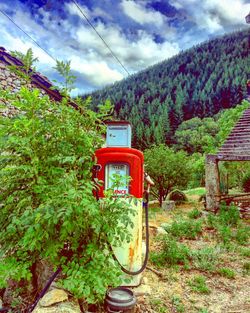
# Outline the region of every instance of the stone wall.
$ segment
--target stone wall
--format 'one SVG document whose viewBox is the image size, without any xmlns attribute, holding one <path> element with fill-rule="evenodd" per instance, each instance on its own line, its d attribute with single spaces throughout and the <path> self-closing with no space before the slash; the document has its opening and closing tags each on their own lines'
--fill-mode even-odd
<svg viewBox="0 0 250 313">
<path fill-rule="evenodd" d="M 8 89 L 12 92 L 14 93 L 19 92 L 22 86 L 25 86 L 30 89 L 36 88 L 40 89 L 41 93 L 41 94 L 45 95 L 46 94 L 45 90 L 42 89 L 36 86 L 35 84 L 29 83 L 27 81 L 20 77 L 9 68 L 9 66 L 4 63 L 5 62 L 0 61 L 0 88 L 4 89 L 4 90 Z M 0 115 L 7 116 L 12 116 L 16 113 L 16 109 L 11 105 L 7 103 L 2 99 L 0 99 L 0 104 L 5 106 L 5 108 L 0 108 Z"/>
</svg>

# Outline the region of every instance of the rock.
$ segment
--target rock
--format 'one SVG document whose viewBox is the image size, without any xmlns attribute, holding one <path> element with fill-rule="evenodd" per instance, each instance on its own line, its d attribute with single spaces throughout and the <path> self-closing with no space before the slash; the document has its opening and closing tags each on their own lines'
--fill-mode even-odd
<svg viewBox="0 0 250 313">
<path fill-rule="evenodd" d="M 48 307 L 55 304 L 68 300 L 68 296 L 66 292 L 64 290 L 60 289 L 53 289 L 44 295 L 44 296 L 40 301 L 40 306 L 44 307 Z"/>
<path fill-rule="evenodd" d="M 172 224 L 170 223 L 163 223 L 159 226 L 164 229 L 164 230 Z"/>
<path fill-rule="evenodd" d="M 148 284 L 148 278 L 144 276 L 143 276 L 141 280 L 141 284 Z"/>
<path fill-rule="evenodd" d="M 79 307 L 78 303 L 74 302 L 70 302 L 66 301 L 68 302 L 62 302 L 52 306 L 53 307 L 41 307 L 38 303 L 38 305 L 33 312 L 34 313 L 81 313 L 80 307 Z"/>
<path fill-rule="evenodd" d="M 171 210 L 175 208 L 175 201 L 169 200 L 167 201 L 163 201 L 162 205 L 162 209 L 165 211 L 167 211 Z"/>
<path fill-rule="evenodd" d="M 157 235 L 163 234 L 167 234 L 167 233 L 164 228 L 160 227 L 158 227 L 157 230 Z"/>
<path fill-rule="evenodd" d="M 137 287 L 133 288 L 133 291 L 136 297 L 137 296 L 151 295 L 152 291 L 151 292 L 151 287 L 149 285 L 143 284 L 145 285 L 141 285 Z"/>
</svg>

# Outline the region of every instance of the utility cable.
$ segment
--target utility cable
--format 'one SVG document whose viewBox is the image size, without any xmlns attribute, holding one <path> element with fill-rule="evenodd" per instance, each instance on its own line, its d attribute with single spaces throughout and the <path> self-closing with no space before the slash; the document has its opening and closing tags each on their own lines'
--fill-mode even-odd
<svg viewBox="0 0 250 313">
<path fill-rule="evenodd" d="M 3 11 L 0 8 L 0 12 L 5 16 L 20 30 L 28 37 L 42 50 L 52 59 L 56 62 L 56 59 L 48 52 L 38 43 L 25 31 L 8 15 Z"/>
<path fill-rule="evenodd" d="M 82 15 L 86 20 L 87 22 L 92 28 L 98 36 L 102 41 L 106 47 L 107 47 L 111 54 L 121 66 L 125 71 L 129 76 L 131 74 L 128 71 L 119 59 L 112 50 L 104 39 L 96 29 L 95 27 L 84 13 L 81 8 L 78 4 L 76 0 L 72 0 Z"/>
</svg>

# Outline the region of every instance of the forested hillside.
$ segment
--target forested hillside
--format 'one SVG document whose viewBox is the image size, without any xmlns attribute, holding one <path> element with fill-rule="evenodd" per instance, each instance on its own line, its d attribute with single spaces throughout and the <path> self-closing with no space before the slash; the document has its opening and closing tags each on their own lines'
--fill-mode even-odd
<svg viewBox="0 0 250 313">
<path fill-rule="evenodd" d="M 204 43 L 177 55 L 166 61 L 162 62 L 111 86 L 91 94 L 94 108 L 108 98 L 115 107 L 115 116 L 120 119 L 129 120 L 133 127 L 133 147 L 144 149 L 154 144 L 165 143 L 173 143 L 175 131 L 183 121 L 196 117 L 202 118 L 214 115 L 222 109 L 234 106 L 246 96 L 247 73 L 249 69 L 249 59 L 250 51 L 249 46 L 250 30 L 236 32 Z"/>
</svg>

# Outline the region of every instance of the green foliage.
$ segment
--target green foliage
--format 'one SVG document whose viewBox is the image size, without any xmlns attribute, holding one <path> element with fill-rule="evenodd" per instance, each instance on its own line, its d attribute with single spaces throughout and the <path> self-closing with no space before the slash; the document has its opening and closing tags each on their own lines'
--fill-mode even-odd
<svg viewBox="0 0 250 313">
<path fill-rule="evenodd" d="M 218 263 L 218 259 L 219 251 L 211 247 L 204 247 L 204 248 L 197 250 L 192 251 L 192 263 L 194 267 L 194 268 L 207 271 L 214 271 Z"/>
<path fill-rule="evenodd" d="M 248 172 L 243 176 L 242 183 L 242 188 L 244 192 L 250 192 L 250 172 Z"/>
<path fill-rule="evenodd" d="M 55 68 L 58 72 L 64 79 L 64 82 L 61 84 L 60 91 L 62 94 L 67 95 L 73 88 L 74 90 L 74 85 L 76 78 L 77 77 L 71 74 L 70 61 L 62 61 L 56 60 L 56 64 Z"/>
<path fill-rule="evenodd" d="M 34 66 L 34 65 L 38 60 L 38 58 L 36 58 L 35 59 L 34 54 L 31 48 L 29 48 L 26 53 L 26 54 L 16 51 L 13 51 L 12 50 L 11 55 L 17 58 L 22 61 L 23 65 L 21 66 L 10 66 L 11 69 L 18 75 L 23 78 L 27 80 L 29 80 L 31 76 L 36 70 L 36 69 Z"/>
<path fill-rule="evenodd" d="M 190 154 L 197 153 L 205 153 L 212 152 L 216 144 L 216 138 L 215 136 L 219 130 L 218 123 L 212 118 L 207 118 L 201 119 L 197 117 L 183 122 L 178 128 L 175 133 L 176 147 L 178 149 L 182 149 L 186 151 Z"/>
<path fill-rule="evenodd" d="M 166 265 L 183 265 L 188 264 L 190 255 L 190 251 L 188 247 L 186 245 L 179 243 L 173 238 L 169 236 L 165 236 L 163 246 L 163 251 L 162 258 L 164 261 Z"/>
<path fill-rule="evenodd" d="M 172 299 L 172 303 L 174 310 L 178 313 L 183 313 L 185 312 L 185 308 L 183 303 L 182 302 L 181 298 L 178 296 L 173 296 Z"/>
<path fill-rule="evenodd" d="M 201 216 L 201 212 L 196 208 L 193 209 L 193 210 L 188 213 L 188 217 L 191 219 L 196 219 L 200 217 Z"/>
<path fill-rule="evenodd" d="M 198 313 L 209 313 L 209 311 L 205 308 L 203 308 L 199 310 Z"/>
<path fill-rule="evenodd" d="M 152 299 L 150 299 L 150 304 L 154 311 L 154 312 L 159 313 L 168 313 L 168 309 L 167 309 L 166 305 L 163 300 L 156 298 Z"/>
<path fill-rule="evenodd" d="M 173 238 L 170 236 L 164 236 L 163 240 L 162 241 L 163 246 L 161 252 L 152 252 L 150 255 L 150 261 L 154 264 L 159 267 L 166 266 L 184 265 L 188 265 L 191 253 L 189 249 L 186 245 L 179 243 Z"/>
<path fill-rule="evenodd" d="M 208 152 L 219 141 L 212 136 L 213 129 L 210 125 L 214 124 L 214 130 L 219 128 L 209 118 L 221 110 L 233 107 L 244 99 L 247 93 L 246 87 L 249 52 L 248 42 L 249 30 L 232 33 L 197 46 L 154 66 L 113 85 L 92 93 L 93 101 L 95 107 L 105 99 L 109 99 L 115 106 L 115 116 L 122 120 L 129 120 L 132 124 L 134 130 L 132 143 L 134 147 L 144 150 L 153 144 L 168 143 L 174 143 L 176 138 L 175 131 L 182 122 L 197 117 L 198 123 L 200 118 L 209 117 L 205 127 L 200 125 L 199 132 L 191 130 L 190 137 L 178 134 L 178 144 L 191 152 L 195 151 Z M 235 122 L 228 118 L 224 122 L 227 130 Z M 220 133 L 220 140 L 225 140 L 224 131 Z"/>
<path fill-rule="evenodd" d="M 239 251 L 241 256 L 246 257 L 250 257 L 250 248 L 246 247 L 240 247 Z"/>
<path fill-rule="evenodd" d="M 64 100 L 60 104 L 51 102 L 48 97 L 41 97 L 38 89 L 31 91 L 23 88 L 19 94 L 11 95 L 6 91 L 0 90 L 0 96 L 11 102 L 20 112 L 14 117 L 0 117 L 0 203 L 1 207 L 0 224 L 0 244 L 1 248 L 0 265 L 0 288 L 5 286 L 10 278 L 17 281 L 32 278 L 31 265 L 40 259 L 46 259 L 55 267 L 61 265 L 64 275 L 62 286 L 70 291 L 78 298 L 83 297 L 89 302 L 95 302 L 103 297 L 108 286 L 119 285 L 120 281 L 120 269 L 113 259 L 108 247 L 107 241 L 118 247 L 123 241 L 129 239 L 127 228 L 132 224 L 128 214 L 133 213 L 130 205 L 121 199 L 110 197 L 97 202 L 92 193 L 95 184 L 92 180 L 92 167 L 94 163 L 93 155 L 96 149 L 101 146 L 103 141 L 101 133 L 105 131 L 105 127 L 94 112 L 90 111 L 84 103 L 78 103 L 82 110 L 75 110 Z"/>
<path fill-rule="evenodd" d="M 168 200 L 172 200 L 176 202 L 177 203 L 182 203 L 187 201 L 187 198 L 184 192 L 180 191 L 182 190 L 174 189 L 176 190 L 171 191 L 168 196 Z"/>
<path fill-rule="evenodd" d="M 175 221 L 169 226 L 165 226 L 164 229 L 171 235 L 177 238 L 195 239 L 198 235 L 202 233 L 202 220 L 195 221 L 193 220 L 189 220 L 181 219 Z"/>
<path fill-rule="evenodd" d="M 226 267 L 223 267 L 219 269 L 218 272 L 221 276 L 231 279 L 234 279 L 236 274 L 235 275 L 235 271 L 231 269 Z"/>
<path fill-rule="evenodd" d="M 238 244 L 239 243 L 241 245 L 245 245 L 249 243 L 250 235 L 250 226 L 245 226 L 241 225 L 243 226 L 238 227 L 235 233 L 234 238 Z"/>
<path fill-rule="evenodd" d="M 194 276 L 191 280 L 188 281 L 189 286 L 190 286 L 192 291 L 199 293 L 203 293 L 207 294 L 210 293 L 210 289 L 208 287 L 206 283 L 206 279 L 205 277 L 201 275 L 196 275 L 198 276 Z"/>
<path fill-rule="evenodd" d="M 185 194 L 190 196 L 195 195 L 199 196 L 204 194 L 205 190 L 205 188 L 203 187 L 197 187 L 199 188 L 194 188 L 186 190 L 185 189 Z"/>
<path fill-rule="evenodd" d="M 152 193 L 157 196 L 161 207 L 163 199 L 165 200 L 169 192 L 174 188 L 183 188 L 186 186 L 190 176 L 190 169 L 187 157 L 185 153 L 181 151 L 175 153 L 174 150 L 163 145 L 158 145 L 160 146 L 155 146 L 150 149 L 146 150 L 144 156 L 145 158 L 146 170 L 153 180 L 155 185 L 152 189 Z"/>
<path fill-rule="evenodd" d="M 225 204 L 221 204 L 219 211 L 218 217 L 219 221 L 222 225 L 233 226 L 237 226 L 240 220 L 240 214 L 238 208 L 232 204 L 229 206 L 228 206 Z"/>
<path fill-rule="evenodd" d="M 227 206 L 224 204 L 222 204 L 219 211 L 218 215 L 210 214 L 207 216 L 206 223 L 208 227 L 216 230 L 218 234 L 218 239 L 222 241 L 226 245 L 230 244 L 232 240 L 236 241 L 239 245 L 244 245 L 248 244 L 250 236 L 250 227 L 243 224 L 240 220 L 240 216 L 239 211 L 237 207 L 233 205 Z"/>
</svg>

